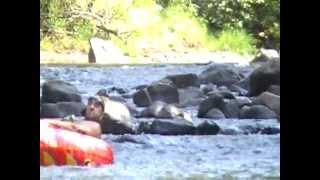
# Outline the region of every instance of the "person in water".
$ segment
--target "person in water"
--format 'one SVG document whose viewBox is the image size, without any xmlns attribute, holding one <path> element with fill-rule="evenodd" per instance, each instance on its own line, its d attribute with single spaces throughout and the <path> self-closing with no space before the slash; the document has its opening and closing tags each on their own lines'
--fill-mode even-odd
<svg viewBox="0 0 320 180">
<path fill-rule="evenodd" d="M 100 123 L 104 115 L 105 104 L 102 97 L 98 96 L 94 96 L 96 97 L 90 97 L 87 104 L 85 110 L 84 108 L 84 113 L 85 121 L 63 121 L 63 119 L 41 119 L 42 124 L 43 123 L 48 123 L 50 127 L 60 128 L 84 134 L 95 137 L 100 138 L 100 137 L 102 133 L 102 129 Z"/>
</svg>

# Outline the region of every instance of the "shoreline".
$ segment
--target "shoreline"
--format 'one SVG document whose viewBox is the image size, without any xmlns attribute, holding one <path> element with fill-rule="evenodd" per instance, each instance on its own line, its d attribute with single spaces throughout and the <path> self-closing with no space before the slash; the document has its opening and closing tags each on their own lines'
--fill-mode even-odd
<svg viewBox="0 0 320 180">
<path fill-rule="evenodd" d="M 148 65 L 171 64 L 197 64 L 220 63 L 233 63 L 243 65 L 249 65 L 254 56 L 250 56 L 240 55 L 235 53 L 229 52 L 194 52 L 182 53 L 174 52 L 158 53 L 152 54 L 146 57 L 133 57 L 123 56 L 129 61 L 123 61 L 111 60 L 107 62 L 101 63 L 89 63 L 88 54 L 80 52 L 66 53 L 57 53 L 40 50 L 40 65 L 80 65 L 86 66 L 90 65 L 97 66 L 106 65 L 106 66 L 129 65 Z"/>
</svg>

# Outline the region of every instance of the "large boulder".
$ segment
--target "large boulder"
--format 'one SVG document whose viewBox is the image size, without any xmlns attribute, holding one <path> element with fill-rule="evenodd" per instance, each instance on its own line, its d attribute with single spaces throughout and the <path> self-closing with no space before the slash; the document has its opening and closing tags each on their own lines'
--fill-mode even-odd
<svg viewBox="0 0 320 180">
<path fill-rule="evenodd" d="M 143 89 L 136 92 L 133 96 L 133 101 L 137 106 L 142 107 L 148 106 L 152 104 L 152 102 L 158 101 L 162 101 L 167 103 L 170 104 L 179 104 L 179 95 L 178 90 L 175 85 L 170 84 L 170 80 L 169 82 L 165 82 L 161 81 L 161 82 L 151 84 L 151 85 Z"/>
<path fill-rule="evenodd" d="M 200 118 L 211 118 L 217 116 L 219 117 L 217 118 L 238 118 L 239 116 L 240 110 L 238 100 L 234 99 L 223 99 L 223 96 L 218 94 L 214 94 L 214 95 L 208 97 L 208 98 L 201 102 L 200 106 L 199 104 L 198 115 L 196 115 Z M 222 113 L 221 113 L 215 109 L 219 109 Z M 212 110 L 212 112 L 209 111 Z M 223 114 L 224 116 L 221 115 Z"/>
<path fill-rule="evenodd" d="M 85 106 L 83 103 L 79 102 L 61 102 L 57 103 L 42 103 L 41 107 L 40 118 L 62 118 L 69 115 L 82 116 L 82 112 L 85 108 Z"/>
<path fill-rule="evenodd" d="M 256 96 L 265 91 L 269 88 L 270 85 L 280 85 L 280 61 L 267 61 L 269 62 L 260 67 L 254 70 L 252 74 L 248 77 L 250 78 L 249 83 L 249 96 Z"/>
<path fill-rule="evenodd" d="M 106 97 L 104 99 L 104 116 L 101 123 L 102 131 L 104 133 L 118 134 L 135 133 L 135 129 L 133 119 L 129 110 L 124 104 L 120 103 L 121 102 L 114 101 Z"/>
<path fill-rule="evenodd" d="M 254 99 L 253 103 L 255 104 L 259 104 L 267 106 L 270 109 L 275 112 L 278 116 L 279 119 L 280 117 L 280 96 L 274 94 L 269 92 L 264 92 L 259 95 L 259 96 Z"/>
<path fill-rule="evenodd" d="M 267 91 L 279 96 L 280 96 L 280 86 L 278 85 L 270 85 L 268 89 L 267 90 Z"/>
<path fill-rule="evenodd" d="M 189 87 L 182 89 L 178 89 L 179 97 L 179 101 L 180 101 L 179 105 L 182 107 L 195 106 L 199 105 L 206 97 L 200 89 L 196 87 Z"/>
<path fill-rule="evenodd" d="M 262 105 L 254 105 L 250 107 L 245 106 L 241 109 L 240 114 L 240 118 L 243 119 L 270 119 L 277 118 L 277 115 L 267 107 Z"/>
<path fill-rule="evenodd" d="M 221 110 L 216 108 L 214 108 L 210 109 L 205 115 L 204 118 L 217 119 L 224 119 L 226 118 L 222 111 Z"/>
<path fill-rule="evenodd" d="M 241 78 L 239 74 L 233 67 L 229 65 L 219 64 L 214 64 L 207 69 L 202 72 L 199 76 L 200 81 L 202 84 L 211 83 L 215 84 L 219 86 L 223 85 L 228 86 L 237 82 L 241 80 Z"/>
<path fill-rule="evenodd" d="M 183 121 L 175 119 L 156 119 L 152 121 L 144 121 L 140 122 L 139 127 L 139 133 L 155 134 L 166 135 L 190 135 L 194 134 L 195 130 L 195 126 L 187 121 Z"/>
<path fill-rule="evenodd" d="M 222 109 L 222 108 L 225 104 L 224 100 L 223 102 L 223 97 L 219 95 L 213 95 L 209 97 L 201 102 L 198 109 L 198 114 L 196 115 L 200 118 L 205 118 L 207 113 L 213 108 Z"/>
<path fill-rule="evenodd" d="M 80 94 L 76 87 L 69 83 L 59 80 L 50 80 L 52 81 L 48 81 L 43 84 L 42 93 L 42 102 L 44 103 L 48 103 L 67 102 L 81 102 L 81 96 L 78 94 Z"/>
<path fill-rule="evenodd" d="M 230 100 L 226 102 L 225 102 L 222 108 L 221 109 L 224 114 L 226 118 L 239 118 L 240 110 L 239 105 L 236 100 Z"/>
<path fill-rule="evenodd" d="M 211 120 L 206 120 L 204 121 L 197 126 L 195 132 L 196 135 L 215 135 L 219 133 L 220 132 L 220 128 L 216 123 Z"/>
<path fill-rule="evenodd" d="M 94 37 L 89 40 L 90 46 L 88 57 L 90 63 L 107 64 L 126 64 L 130 63 L 130 59 L 126 56 L 124 56 L 124 55 L 119 48 L 115 46 L 111 40 L 105 40 L 98 38 Z"/>
<path fill-rule="evenodd" d="M 200 81 L 197 75 L 195 74 L 189 73 L 191 74 L 183 74 L 167 76 L 166 79 L 168 79 L 172 81 L 173 83 L 178 88 L 185 88 L 191 86 L 196 87 L 200 87 Z"/>
</svg>

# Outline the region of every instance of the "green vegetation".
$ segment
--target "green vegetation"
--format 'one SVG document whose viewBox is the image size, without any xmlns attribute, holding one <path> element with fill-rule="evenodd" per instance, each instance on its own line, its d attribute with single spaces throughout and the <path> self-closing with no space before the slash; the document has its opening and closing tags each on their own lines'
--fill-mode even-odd
<svg viewBox="0 0 320 180">
<path fill-rule="evenodd" d="M 275 46 L 279 48 L 279 0 L 188 0 L 70 0 L 41 0 L 41 8 L 40 6 L 41 17 L 40 21 L 41 49 L 60 52 L 63 51 L 79 51 L 88 52 L 89 48 L 88 39 L 94 36 L 111 40 L 123 50 L 127 54 L 131 56 L 142 56 L 152 53 L 173 51 L 180 52 L 205 50 L 218 51 L 230 51 L 242 54 L 251 54 L 255 53 L 257 47 L 267 40 L 275 41 Z"/>
</svg>

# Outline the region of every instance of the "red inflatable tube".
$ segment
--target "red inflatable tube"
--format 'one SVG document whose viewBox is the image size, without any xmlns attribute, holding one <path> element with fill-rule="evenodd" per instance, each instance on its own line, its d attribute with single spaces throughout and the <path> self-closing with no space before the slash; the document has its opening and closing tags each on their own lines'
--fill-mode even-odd
<svg viewBox="0 0 320 180">
<path fill-rule="evenodd" d="M 109 165 L 113 163 L 113 152 L 111 146 L 107 144 L 107 143 L 100 139 L 74 132 L 62 129 L 58 129 L 53 127 L 49 127 L 48 123 L 40 123 L 40 165 L 42 166 L 59 165 L 57 166 L 66 165 L 91 166 Z"/>
</svg>

